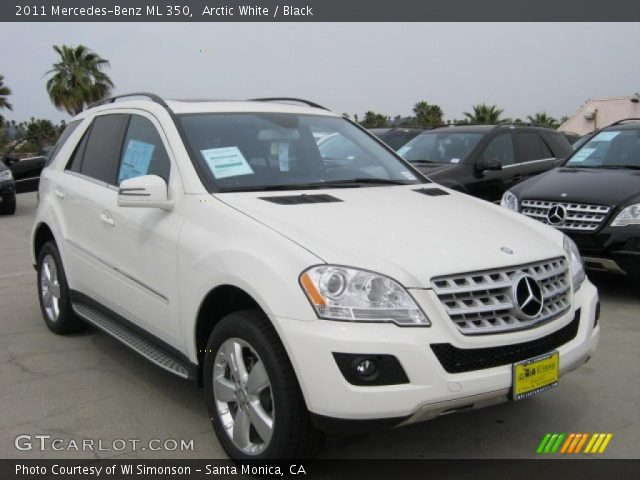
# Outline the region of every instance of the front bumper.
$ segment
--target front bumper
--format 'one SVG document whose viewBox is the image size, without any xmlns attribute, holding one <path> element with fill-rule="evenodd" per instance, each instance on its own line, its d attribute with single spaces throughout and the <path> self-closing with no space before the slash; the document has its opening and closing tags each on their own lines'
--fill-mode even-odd
<svg viewBox="0 0 640 480">
<path fill-rule="evenodd" d="M 434 292 L 430 290 L 411 290 L 412 294 L 432 322 L 430 327 L 401 327 L 391 324 L 382 324 L 324 321 L 304 321 L 274 317 L 298 377 L 308 408 L 320 426 L 328 425 L 330 431 L 342 420 L 351 425 L 373 421 L 389 426 L 424 420 L 455 411 L 478 408 L 508 400 L 512 382 L 512 364 L 461 373 L 447 373 L 429 346 L 438 343 L 448 343 L 463 349 L 487 348 L 528 342 L 548 336 L 568 325 L 574 319 L 576 310 L 580 308 L 580 320 L 577 333 L 574 338 L 558 348 L 560 355 L 560 375 L 565 374 L 586 362 L 597 346 L 600 327 L 595 321 L 598 298 L 596 289 L 587 279 L 574 296 L 574 304 L 570 312 L 551 322 L 532 329 L 492 335 L 466 336 L 460 333 L 446 314 Z M 381 386 L 358 386 L 350 384 L 341 373 L 333 357 L 333 352 L 392 355 L 398 359 L 409 379 L 409 383 Z"/>
<path fill-rule="evenodd" d="M 605 271 L 632 276 L 640 276 L 640 226 L 611 227 L 607 226 L 595 234 L 565 232 L 575 241 L 584 259 L 587 269 Z"/>
</svg>

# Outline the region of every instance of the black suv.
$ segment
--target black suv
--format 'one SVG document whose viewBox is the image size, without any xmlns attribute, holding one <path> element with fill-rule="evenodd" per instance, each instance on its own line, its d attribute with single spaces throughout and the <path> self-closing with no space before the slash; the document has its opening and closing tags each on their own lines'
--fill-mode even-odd
<svg viewBox="0 0 640 480">
<path fill-rule="evenodd" d="M 595 134 L 584 144 L 561 166 L 517 186 L 504 194 L 502 205 L 553 226 L 568 234 L 577 244 L 588 268 L 626 274 L 636 278 L 640 277 L 640 118 L 619 121 Z"/>
<path fill-rule="evenodd" d="M 398 150 L 399 154 L 436 182 L 454 189 L 491 201 L 498 202 L 505 191 L 523 180 L 551 169 L 568 157 L 572 151 L 571 145 L 561 133 L 547 128 L 524 125 L 466 125 L 442 127 L 427 131 L 419 135 Z"/>
<path fill-rule="evenodd" d="M 11 170 L 0 161 L 0 214 L 5 215 L 11 215 L 15 213 L 16 207 L 16 197 L 15 184 Z"/>
</svg>

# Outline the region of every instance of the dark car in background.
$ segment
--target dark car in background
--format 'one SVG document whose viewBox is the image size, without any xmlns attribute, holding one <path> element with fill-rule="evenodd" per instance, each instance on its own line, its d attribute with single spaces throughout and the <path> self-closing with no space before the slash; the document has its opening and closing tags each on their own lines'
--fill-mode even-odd
<svg viewBox="0 0 640 480">
<path fill-rule="evenodd" d="M 4 164 L 0 161 L 0 215 L 11 215 L 15 213 L 16 207 L 16 197 L 15 184 L 11 170 Z"/>
<path fill-rule="evenodd" d="M 2 161 L 12 172 L 16 185 L 16 193 L 22 193 L 36 191 L 38 188 L 40 175 L 46 163 L 50 147 L 46 147 L 33 157 L 21 158 L 9 152 L 3 156 Z"/>
<path fill-rule="evenodd" d="M 396 127 L 392 128 L 373 128 L 369 130 L 372 133 L 393 149 L 397 150 L 411 140 L 424 131 L 424 129 L 419 127 Z"/>
<path fill-rule="evenodd" d="M 398 150 L 398 153 L 434 181 L 450 188 L 493 202 L 498 202 L 505 191 L 528 178 L 545 172 L 565 160 L 572 153 L 572 147 L 562 133 L 543 127 L 504 124 L 506 125 L 460 125 L 443 127 L 423 132 Z"/>
<path fill-rule="evenodd" d="M 571 237 L 577 245 L 588 268 L 628 275 L 636 279 L 640 278 L 640 120 L 630 119 L 620 121 L 601 130 L 590 138 L 561 166 L 519 185 L 504 194 L 502 205 L 557 228 Z"/>
</svg>

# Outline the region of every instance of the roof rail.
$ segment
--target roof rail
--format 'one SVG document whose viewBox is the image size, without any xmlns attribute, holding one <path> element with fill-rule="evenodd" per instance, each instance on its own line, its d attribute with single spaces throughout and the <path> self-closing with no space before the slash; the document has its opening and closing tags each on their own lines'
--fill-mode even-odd
<svg viewBox="0 0 640 480">
<path fill-rule="evenodd" d="M 311 107 L 318 108 L 323 110 L 330 111 L 329 109 L 325 107 L 314 102 L 309 101 L 304 99 L 289 97 L 266 97 L 264 98 L 257 98 L 249 99 L 249 101 L 268 102 L 295 102 L 305 104 Z"/>
<path fill-rule="evenodd" d="M 632 117 L 628 118 L 627 118 L 619 120 L 607 126 L 606 127 L 619 125 L 625 122 L 632 121 L 640 121 L 640 118 Z"/>
<path fill-rule="evenodd" d="M 152 101 L 159 104 L 168 110 L 169 108 L 165 101 L 159 96 L 155 94 L 146 92 L 135 92 L 133 93 L 123 94 L 107 98 L 92 104 L 89 108 L 91 108 L 102 105 L 113 103 L 118 99 L 129 97 L 138 97 L 140 96 L 149 98 Z"/>
</svg>

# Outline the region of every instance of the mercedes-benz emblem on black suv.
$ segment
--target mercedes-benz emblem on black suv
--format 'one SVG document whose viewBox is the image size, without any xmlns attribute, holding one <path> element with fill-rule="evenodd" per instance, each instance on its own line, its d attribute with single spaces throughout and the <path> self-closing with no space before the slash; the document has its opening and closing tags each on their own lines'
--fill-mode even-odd
<svg viewBox="0 0 640 480">
<path fill-rule="evenodd" d="M 547 218 L 548 222 L 552 225 L 561 225 L 564 221 L 566 217 L 566 211 L 563 207 L 559 205 L 555 205 L 549 210 L 547 214 Z"/>
<path fill-rule="evenodd" d="M 536 318 L 542 311 L 544 302 L 542 290 L 538 282 L 532 277 L 528 275 L 520 275 L 514 282 L 512 293 L 514 305 L 517 312 L 529 318 Z"/>
</svg>

